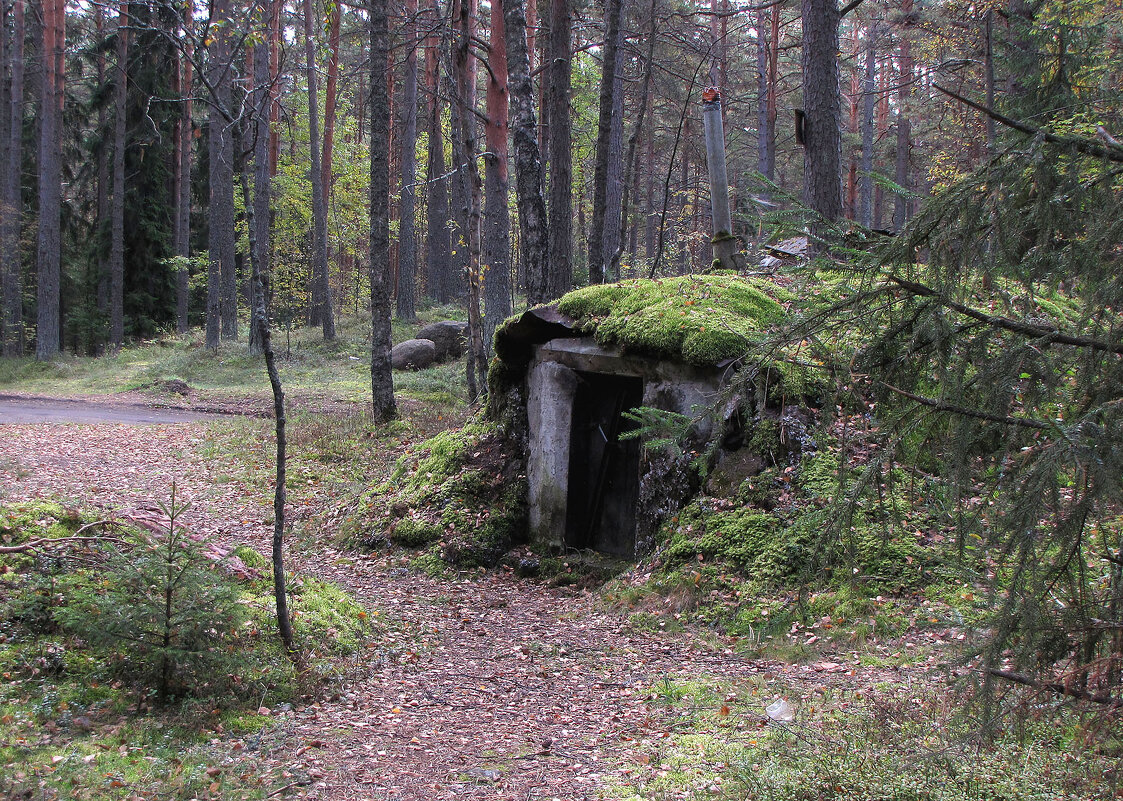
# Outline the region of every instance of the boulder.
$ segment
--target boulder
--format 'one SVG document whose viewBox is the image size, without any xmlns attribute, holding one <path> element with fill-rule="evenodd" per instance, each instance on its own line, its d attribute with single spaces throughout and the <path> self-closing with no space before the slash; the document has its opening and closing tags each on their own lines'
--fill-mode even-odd
<svg viewBox="0 0 1123 801">
<path fill-rule="evenodd" d="M 393 369 L 424 369 L 433 364 L 437 359 L 437 348 L 432 340 L 420 338 L 405 341 L 393 347 L 391 353 L 391 361 Z"/>
<path fill-rule="evenodd" d="M 468 324 L 464 322 L 445 320 L 427 325 L 421 328 L 417 335 L 417 339 L 427 339 L 432 341 L 436 348 L 436 358 L 438 362 L 460 357 L 467 349 Z"/>
</svg>

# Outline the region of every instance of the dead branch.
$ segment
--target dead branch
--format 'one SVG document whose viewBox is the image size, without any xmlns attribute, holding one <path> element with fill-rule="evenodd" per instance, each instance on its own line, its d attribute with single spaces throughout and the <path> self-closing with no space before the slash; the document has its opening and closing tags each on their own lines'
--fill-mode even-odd
<svg viewBox="0 0 1123 801">
<path fill-rule="evenodd" d="M 9 546 L 0 546 L 0 554 L 21 553 L 37 550 L 41 548 L 50 548 L 69 545 L 84 542 L 112 542 L 120 544 L 126 543 L 121 538 L 109 536 L 72 536 L 61 538 L 35 538 L 19 545 Z"/>
<path fill-rule="evenodd" d="M 987 671 L 990 675 L 1039 690 L 1049 690 L 1057 694 L 1071 697 L 1116 708 L 1123 707 L 1123 699 L 1104 693 L 1093 693 L 1066 685 L 1059 682 L 1044 682 L 1023 674 L 992 668 Z"/>
</svg>

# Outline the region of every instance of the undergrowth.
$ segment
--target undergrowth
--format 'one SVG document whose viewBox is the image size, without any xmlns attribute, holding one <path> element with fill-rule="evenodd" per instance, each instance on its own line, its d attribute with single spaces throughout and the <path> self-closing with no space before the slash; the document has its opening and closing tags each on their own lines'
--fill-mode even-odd
<svg viewBox="0 0 1123 801">
<path fill-rule="evenodd" d="M 95 799 L 176 797 L 263 799 L 279 779 L 256 768 L 257 757 L 281 716 L 334 681 L 344 663 L 365 653 L 383 623 L 333 585 L 314 578 L 292 576 L 290 601 L 298 645 L 310 646 L 296 662 L 285 653 L 278 639 L 267 559 L 244 545 L 237 549 L 238 575 L 190 537 L 168 541 L 167 533 L 104 525 L 86 514 L 57 503 L 31 502 L 0 507 L 0 537 L 7 546 L 35 544 L 34 550 L 0 554 L 0 796 Z M 162 618 L 166 588 L 172 618 Z"/>
</svg>

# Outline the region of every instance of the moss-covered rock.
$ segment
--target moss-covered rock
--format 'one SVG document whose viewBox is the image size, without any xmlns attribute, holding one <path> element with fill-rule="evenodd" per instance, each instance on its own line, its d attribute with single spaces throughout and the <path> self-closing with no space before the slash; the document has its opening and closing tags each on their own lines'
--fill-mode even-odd
<svg viewBox="0 0 1123 801">
<path fill-rule="evenodd" d="M 389 541 L 399 546 L 415 548 L 433 545 L 448 563 L 464 566 L 490 566 L 496 564 L 506 551 L 526 537 L 526 483 L 522 450 L 494 426 L 475 423 L 461 429 L 441 432 L 399 459 L 389 479 L 363 496 L 343 532 L 367 547 Z"/>
<path fill-rule="evenodd" d="M 575 320 L 603 346 L 620 348 L 629 352 L 678 359 L 697 366 L 713 366 L 742 355 L 764 330 L 781 320 L 785 314 L 782 303 L 793 299 L 773 284 L 725 275 L 689 275 L 655 280 L 632 280 L 614 284 L 590 286 L 568 294 L 559 300 L 557 309 Z"/>
</svg>

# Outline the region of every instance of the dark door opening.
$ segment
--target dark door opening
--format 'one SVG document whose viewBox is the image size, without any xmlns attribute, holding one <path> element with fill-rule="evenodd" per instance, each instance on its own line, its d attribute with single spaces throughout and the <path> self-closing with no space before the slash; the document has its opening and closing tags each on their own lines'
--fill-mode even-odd
<svg viewBox="0 0 1123 801">
<path fill-rule="evenodd" d="M 640 378 L 595 373 L 579 372 L 579 383 L 575 394 L 572 416 L 566 525 L 566 542 L 569 547 L 593 549 L 614 555 L 634 557 L 636 526 L 635 514 L 639 491 L 641 445 L 638 439 L 620 439 L 620 435 L 634 428 L 634 423 L 622 417 L 622 413 L 641 405 L 643 396 L 643 384 Z"/>
</svg>

